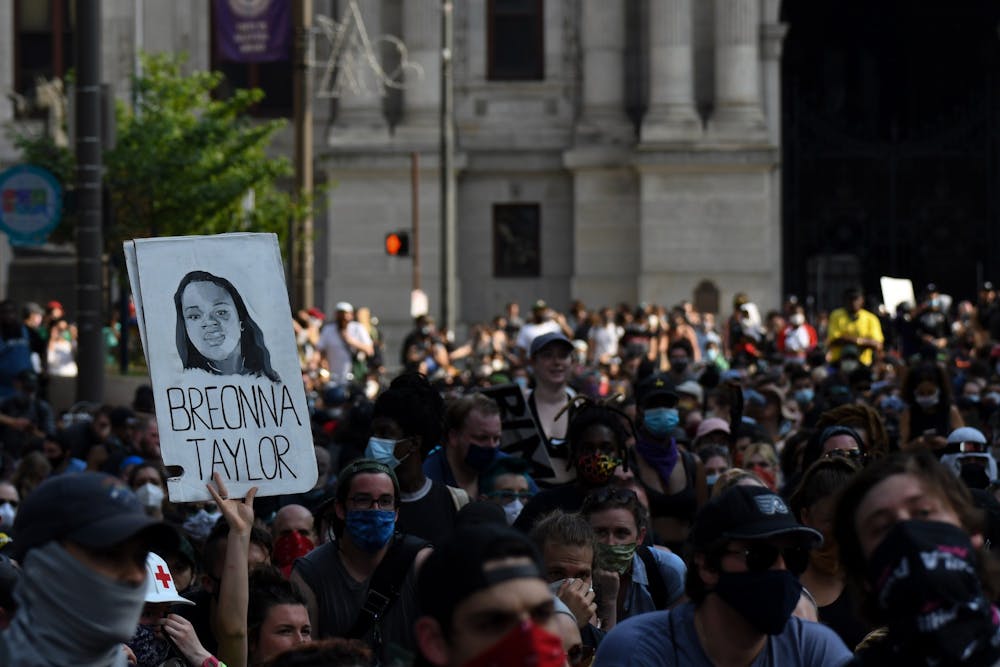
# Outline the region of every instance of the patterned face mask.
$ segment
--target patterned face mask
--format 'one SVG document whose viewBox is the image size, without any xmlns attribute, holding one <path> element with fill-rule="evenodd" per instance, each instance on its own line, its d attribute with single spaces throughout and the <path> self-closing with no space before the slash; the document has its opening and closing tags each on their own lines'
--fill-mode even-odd
<svg viewBox="0 0 1000 667">
<path fill-rule="evenodd" d="M 621 459 L 599 452 L 584 455 L 577 458 L 575 467 L 580 478 L 591 484 L 598 485 L 606 484 L 612 477 L 616 468 L 623 464 Z"/>
</svg>

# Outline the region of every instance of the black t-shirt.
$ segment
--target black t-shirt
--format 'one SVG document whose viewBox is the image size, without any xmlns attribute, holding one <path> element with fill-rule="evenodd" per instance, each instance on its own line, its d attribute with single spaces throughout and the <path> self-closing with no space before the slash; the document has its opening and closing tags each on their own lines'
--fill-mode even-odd
<svg viewBox="0 0 1000 667">
<path fill-rule="evenodd" d="M 437 545 L 444 543 L 453 534 L 457 510 L 454 497 L 445 484 L 432 480 L 430 488 L 419 500 L 401 502 L 396 528 L 400 532 L 418 537 Z"/>
</svg>

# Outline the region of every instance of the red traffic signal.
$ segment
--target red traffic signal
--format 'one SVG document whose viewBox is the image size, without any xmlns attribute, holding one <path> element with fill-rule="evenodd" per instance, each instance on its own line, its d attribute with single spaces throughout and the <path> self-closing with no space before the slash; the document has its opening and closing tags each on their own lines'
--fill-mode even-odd
<svg viewBox="0 0 1000 667">
<path fill-rule="evenodd" d="M 386 234 L 384 246 L 387 255 L 399 257 L 405 257 L 409 256 L 409 231 L 397 231 Z"/>
</svg>

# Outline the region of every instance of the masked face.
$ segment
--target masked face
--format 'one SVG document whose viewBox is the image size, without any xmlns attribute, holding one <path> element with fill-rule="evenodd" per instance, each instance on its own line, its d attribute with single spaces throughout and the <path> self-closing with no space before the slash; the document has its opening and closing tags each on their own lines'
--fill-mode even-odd
<svg viewBox="0 0 1000 667">
<path fill-rule="evenodd" d="M 997 640 L 996 610 L 984 594 L 975 565 L 975 551 L 965 530 L 948 523 L 918 520 L 896 522 L 870 556 L 868 582 L 889 625 L 889 642 L 898 643 L 905 642 L 908 648 L 935 659 L 933 664 L 994 664 L 1000 652 Z"/>
<path fill-rule="evenodd" d="M 642 416 L 643 424 L 647 431 L 655 437 L 662 438 L 666 437 L 675 429 L 679 422 L 679 413 L 676 408 L 658 407 L 644 410 Z"/>
<path fill-rule="evenodd" d="M 481 667 L 506 665 L 536 665 L 540 667 L 560 667 L 566 662 L 561 640 L 555 632 L 556 627 L 552 609 L 552 594 L 543 580 L 535 578 L 517 577 L 501 582 L 468 597 L 456 607 L 449 638 L 433 661 L 437 664 L 462 665 L 468 667 Z M 529 560 L 520 558 L 488 562 L 483 566 L 488 570 L 495 564 L 503 562 L 502 567 L 515 567 L 522 562 L 527 565 Z M 498 622 L 486 624 L 476 620 L 484 618 L 498 619 Z"/>
<path fill-rule="evenodd" d="M 412 440 L 408 439 L 396 439 L 376 437 L 374 436 L 369 439 L 365 452 L 365 458 L 373 459 L 388 466 L 393 469 L 397 468 L 402 462 L 408 458 L 411 452 L 407 451 L 401 458 L 396 458 L 396 451 Z"/>
<path fill-rule="evenodd" d="M 731 542 L 721 558 L 717 581 L 712 591 L 737 612 L 753 627 L 763 634 L 776 635 L 781 633 L 799 601 L 802 588 L 797 575 L 786 569 L 777 569 L 778 554 L 782 552 L 779 544 L 765 542 Z M 804 550 L 786 549 L 782 557 L 787 567 L 794 567 L 798 571 L 804 568 L 807 557 Z"/>
</svg>

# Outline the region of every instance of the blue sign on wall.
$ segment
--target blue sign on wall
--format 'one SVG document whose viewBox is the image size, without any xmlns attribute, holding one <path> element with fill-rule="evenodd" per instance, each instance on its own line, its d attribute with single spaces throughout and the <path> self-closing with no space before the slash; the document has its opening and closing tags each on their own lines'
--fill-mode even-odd
<svg viewBox="0 0 1000 667">
<path fill-rule="evenodd" d="M 42 245 L 60 220 L 62 211 L 62 188 L 54 176 L 45 169 L 30 165 L 19 165 L 0 172 L 0 229 L 8 235 L 12 246 Z"/>
</svg>

